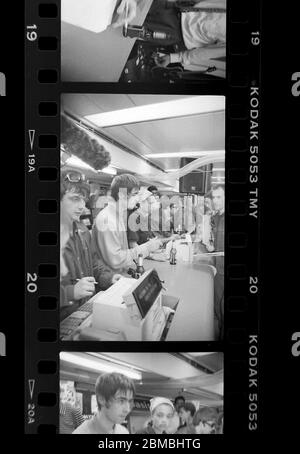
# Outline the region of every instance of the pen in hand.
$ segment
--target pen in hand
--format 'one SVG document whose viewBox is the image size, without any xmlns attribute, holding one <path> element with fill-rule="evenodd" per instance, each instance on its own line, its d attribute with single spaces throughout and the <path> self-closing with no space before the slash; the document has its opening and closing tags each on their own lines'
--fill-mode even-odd
<svg viewBox="0 0 300 454">
<path fill-rule="evenodd" d="M 90 283 L 97 284 L 98 284 L 98 282 L 94 280 L 93 282 Z M 77 282 L 81 280 L 82 279 L 77 278 L 75 279 Z"/>
<path fill-rule="evenodd" d="M 124 29 L 125 33 L 127 33 L 128 27 L 128 19 L 127 21 L 128 15 L 128 4 L 126 1 L 125 8 L 125 20 Z"/>
</svg>

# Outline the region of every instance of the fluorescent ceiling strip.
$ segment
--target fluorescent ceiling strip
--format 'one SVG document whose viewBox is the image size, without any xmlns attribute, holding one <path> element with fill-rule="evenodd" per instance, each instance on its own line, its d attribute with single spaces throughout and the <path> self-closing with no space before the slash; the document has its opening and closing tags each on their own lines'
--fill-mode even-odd
<svg viewBox="0 0 300 454">
<path fill-rule="evenodd" d="M 73 364 L 73 365 L 101 372 L 117 372 L 123 374 L 128 377 L 137 380 L 141 380 L 142 376 L 140 372 L 113 365 L 114 364 L 106 364 L 100 360 L 86 358 L 72 353 L 66 352 L 60 352 L 60 360 Z"/>
<path fill-rule="evenodd" d="M 110 175 L 115 175 L 117 174 L 117 170 L 113 167 L 111 166 L 107 166 L 109 167 L 104 168 L 101 170 L 99 171 Z"/>
<path fill-rule="evenodd" d="M 192 151 L 172 152 L 156 153 L 152 153 L 144 155 L 145 157 L 154 159 L 161 158 L 168 158 L 189 157 L 199 157 L 209 155 L 213 156 L 214 154 L 218 154 L 224 150 L 206 150 L 204 151 Z M 224 153 L 225 155 L 225 150 Z"/>
<path fill-rule="evenodd" d="M 88 352 L 88 355 L 95 357 L 101 360 L 103 360 L 107 362 L 111 362 L 114 364 L 119 365 L 122 367 L 129 367 L 131 370 L 133 366 L 130 363 L 120 360 L 113 356 L 107 356 L 104 354 L 97 353 L 93 352 Z M 147 369 L 144 369 L 135 365 L 134 368 L 135 370 L 144 371 Z"/>
<path fill-rule="evenodd" d="M 66 164 L 72 166 L 87 169 L 94 171 L 96 170 L 91 166 L 76 156 L 72 155 L 71 157 L 66 160 Z"/>
<path fill-rule="evenodd" d="M 84 116 L 86 119 L 99 127 L 109 127 L 142 122 L 189 116 L 217 112 L 225 110 L 225 97 L 221 96 L 194 96 L 192 97 L 173 100 L 157 103 L 140 106 L 136 106 L 124 109 L 98 113 Z"/>
<path fill-rule="evenodd" d="M 224 169 L 214 168 L 212 171 L 213 175 L 215 173 L 223 172 L 226 170 Z M 174 168 L 170 169 L 166 169 L 166 172 L 174 172 L 179 170 L 181 168 Z"/>
</svg>

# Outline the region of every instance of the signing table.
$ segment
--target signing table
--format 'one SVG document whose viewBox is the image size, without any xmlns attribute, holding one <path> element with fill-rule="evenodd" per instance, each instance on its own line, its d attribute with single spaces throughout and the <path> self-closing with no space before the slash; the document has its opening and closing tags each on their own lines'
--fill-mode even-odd
<svg viewBox="0 0 300 454">
<path fill-rule="evenodd" d="M 155 269 L 165 288 L 162 295 L 168 295 L 179 301 L 176 308 L 172 321 L 169 326 L 164 340 L 169 341 L 214 341 L 214 284 L 215 268 L 208 263 L 205 262 L 205 258 L 200 259 L 195 257 L 185 260 L 179 257 L 175 265 L 171 265 L 165 252 L 160 255 L 165 261 L 158 261 L 158 257 L 152 256 L 152 260 L 148 259 L 144 259 L 144 266 L 145 270 Z M 65 340 L 84 340 L 84 332 L 81 328 L 86 328 L 91 329 L 93 304 L 93 300 L 98 299 L 96 294 L 90 301 L 80 308 L 80 310 L 72 314 L 64 324 L 65 335 L 60 337 Z M 99 340 L 126 340 L 120 332 L 117 338 L 113 333 L 101 333 L 105 336 Z M 75 332 L 78 332 L 78 327 L 81 334 L 74 336 Z M 77 319 L 83 316 L 82 322 Z M 74 330 L 70 323 L 74 322 Z M 90 331 L 91 336 L 94 333 Z M 98 335 L 96 331 L 95 336 Z"/>
<path fill-rule="evenodd" d="M 215 269 L 211 266 L 200 262 L 188 263 L 190 262 L 177 261 L 177 265 L 170 265 L 169 261 L 161 262 L 146 260 L 144 262 L 145 269 L 155 268 L 161 280 L 165 281 L 164 285 L 168 294 L 173 295 L 179 298 L 179 303 L 176 311 L 166 339 L 168 341 L 210 341 L 214 340 L 214 275 Z"/>
</svg>

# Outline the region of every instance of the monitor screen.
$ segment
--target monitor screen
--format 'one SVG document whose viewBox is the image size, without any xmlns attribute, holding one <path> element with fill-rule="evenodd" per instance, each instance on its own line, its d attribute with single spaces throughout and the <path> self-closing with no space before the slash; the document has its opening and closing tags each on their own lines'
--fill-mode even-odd
<svg viewBox="0 0 300 454">
<path fill-rule="evenodd" d="M 158 296 L 162 288 L 162 285 L 156 270 L 152 270 L 151 272 L 141 283 L 133 292 L 134 297 L 137 305 L 140 311 L 142 318 L 144 318 Z"/>
</svg>

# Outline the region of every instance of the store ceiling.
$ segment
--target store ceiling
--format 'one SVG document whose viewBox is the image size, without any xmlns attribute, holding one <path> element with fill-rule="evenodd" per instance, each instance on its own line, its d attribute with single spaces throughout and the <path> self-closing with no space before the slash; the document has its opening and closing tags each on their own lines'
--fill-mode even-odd
<svg viewBox="0 0 300 454">
<path fill-rule="evenodd" d="M 161 120 L 143 122 L 103 128 L 99 128 L 105 135 L 117 141 L 142 156 L 153 153 L 168 153 L 170 157 L 160 158 L 151 157 L 150 160 L 165 170 L 180 168 L 180 158 L 171 156 L 173 152 L 185 152 L 207 150 L 220 150 L 225 148 L 225 110 L 175 118 L 168 118 Z M 126 94 L 64 94 L 62 100 L 62 106 L 65 111 L 82 120 L 88 115 L 139 106 L 192 97 L 184 95 L 160 95 Z M 201 103 L 201 99 L 199 95 L 195 101 Z"/>
<path fill-rule="evenodd" d="M 99 356 L 99 361 L 106 361 L 111 364 L 116 363 L 125 367 L 131 367 L 141 372 L 142 378 L 140 382 L 136 381 L 136 389 L 138 394 L 149 395 L 158 395 L 170 398 L 174 398 L 178 393 L 182 393 L 187 399 L 200 399 L 208 404 L 222 400 L 223 390 L 223 353 L 182 353 L 178 354 L 174 353 L 102 353 Z M 61 378 L 83 383 L 88 387 L 93 387 L 100 372 L 93 371 L 72 365 L 63 361 L 61 363 Z M 85 353 L 84 356 L 95 359 L 98 355 Z"/>
</svg>

